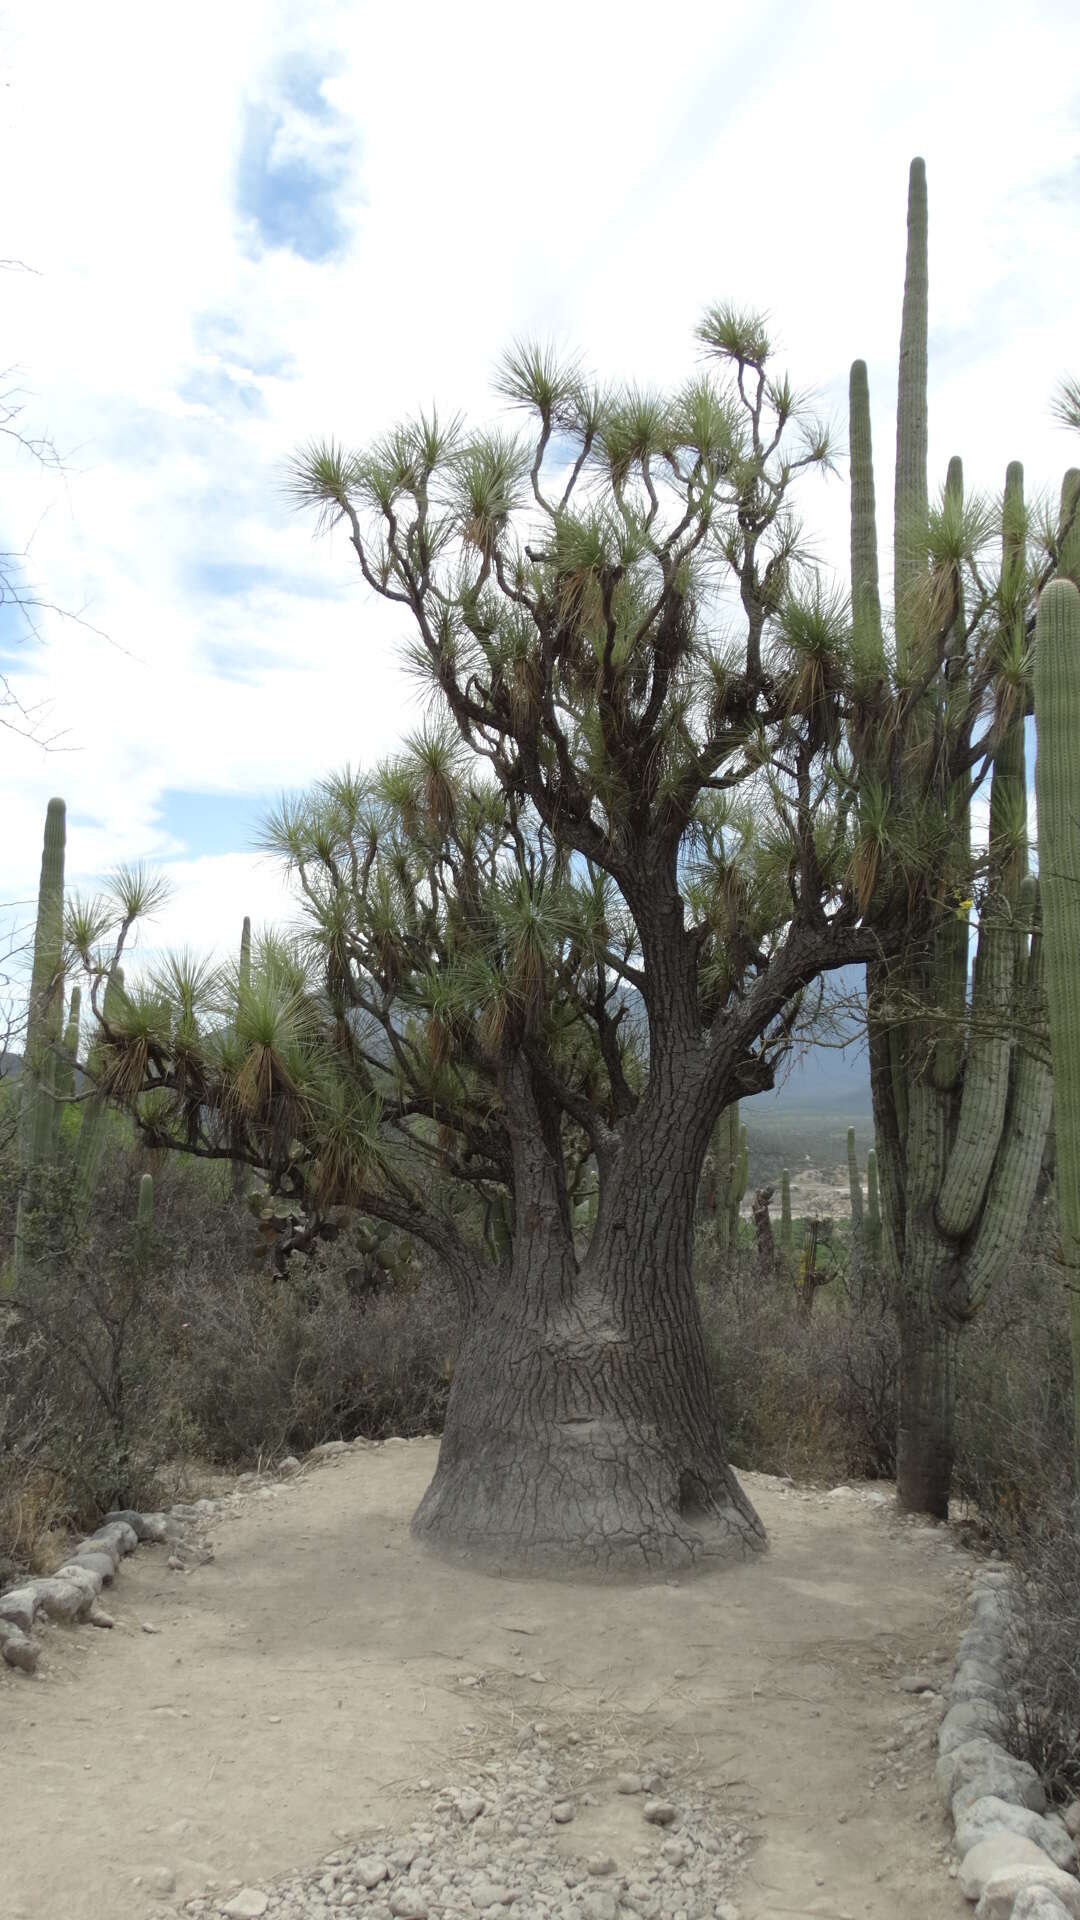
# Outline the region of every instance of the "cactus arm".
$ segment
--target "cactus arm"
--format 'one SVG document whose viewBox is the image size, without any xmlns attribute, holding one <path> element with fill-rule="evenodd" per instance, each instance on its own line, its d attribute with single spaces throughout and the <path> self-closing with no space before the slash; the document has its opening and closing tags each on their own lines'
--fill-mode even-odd
<svg viewBox="0 0 1080 1920">
<path fill-rule="evenodd" d="M 857 668 L 868 684 L 885 673 L 885 659 L 881 616 L 870 408 L 866 362 L 857 359 L 851 366 L 849 382 L 849 442 L 851 489 L 851 581 L 853 640 Z"/>
<path fill-rule="evenodd" d="M 1056 571 L 1057 577 L 1068 579 L 1080 589 L 1080 469 L 1073 468 L 1066 471 L 1062 483 L 1059 523 L 1059 548 Z"/>
<path fill-rule="evenodd" d="M 28 1170 L 43 1163 L 54 1149 L 58 1111 L 54 1099 L 57 1045 L 60 1039 L 63 1014 L 63 915 L 66 808 L 63 799 L 53 798 L 48 803 L 42 853 L 28 1013 L 24 1067 L 20 1083 L 19 1135 L 22 1164 Z"/>
<path fill-rule="evenodd" d="M 61 1100 L 72 1100 L 75 1092 L 75 1072 L 78 1052 L 81 1012 L 81 990 L 77 985 L 72 988 L 67 1022 L 65 1026 L 63 1042 L 58 1059 L 56 1078 L 56 1092 Z"/>
<path fill-rule="evenodd" d="M 1017 1046 L 1009 1113 L 1005 1120 L 983 1211 L 969 1254 L 969 1289 L 973 1306 L 981 1304 L 1003 1262 L 1015 1254 L 1032 1207 L 1041 1170 L 1053 1099 L 1053 1078 L 1048 1061 L 1033 1048 Z M 1026 1022 L 1039 1027 L 1045 1018 L 1044 953 L 1041 932 L 1036 928 L 1023 978 Z"/>
<path fill-rule="evenodd" d="M 985 913 L 980 929 L 972 992 L 973 1028 L 969 1039 L 956 1132 L 938 1197 L 936 1212 L 938 1228 L 947 1238 L 963 1239 L 973 1227 L 992 1172 L 1006 1116 L 1011 1048 L 1009 1029 L 1016 971 L 1015 948 L 1021 936 L 1011 924 L 1002 924 Z"/>
<path fill-rule="evenodd" d="M 898 670 L 904 676 L 910 663 L 912 632 L 911 597 L 923 562 L 916 527 L 925 519 L 928 502 L 927 475 L 928 420 L 927 394 L 928 278 L 928 215 L 925 161 L 916 157 L 911 163 L 909 178 L 907 254 L 901 329 L 894 501 L 894 589 Z"/>
<path fill-rule="evenodd" d="M 1075 1419 L 1074 1442 L 1080 1468 L 1080 971 L 1076 964 L 1080 926 L 1080 760 L 1076 752 L 1076 724 L 1080 703 L 1080 593 L 1070 579 L 1051 580 L 1042 593 L 1037 617 L 1034 676 L 1037 745 L 1036 778 L 1043 944 L 1054 1084 L 1057 1201 L 1069 1296 L 1074 1372 Z"/>
<path fill-rule="evenodd" d="M 28 1263 L 28 1238 L 38 1171 L 56 1157 L 59 1137 L 59 1103 L 56 1098 L 64 993 L 63 954 L 64 866 L 66 834 L 66 808 L 63 800 L 55 797 L 48 802 L 43 841 L 24 1056 L 20 1078 L 17 1126 L 20 1178 L 14 1241 L 13 1276 L 16 1285 L 25 1280 Z"/>
</svg>

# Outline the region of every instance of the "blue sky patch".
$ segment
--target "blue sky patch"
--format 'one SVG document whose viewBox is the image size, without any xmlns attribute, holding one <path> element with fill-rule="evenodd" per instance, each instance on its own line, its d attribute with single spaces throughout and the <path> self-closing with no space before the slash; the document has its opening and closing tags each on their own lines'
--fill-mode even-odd
<svg viewBox="0 0 1080 1920">
<path fill-rule="evenodd" d="M 349 237 L 347 185 L 353 157 L 351 132 L 323 93 L 323 75 L 316 66 L 297 57 L 281 75 L 274 100 L 248 104 L 236 180 L 236 207 L 242 219 L 253 227 L 258 248 L 285 248 L 309 262 L 320 263 L 343 254 Z"/>
<path fill-rule="evenodd" d="M 251 850 L 256 843 L 262 818 L 274 803 L 276 795 L 269 793 L 225 793 L 200 790 L 165 789 L 155 805 L 158 828 L 181 846 L 185 855 L 192 857 L 215 855 Z"/>
</svg>

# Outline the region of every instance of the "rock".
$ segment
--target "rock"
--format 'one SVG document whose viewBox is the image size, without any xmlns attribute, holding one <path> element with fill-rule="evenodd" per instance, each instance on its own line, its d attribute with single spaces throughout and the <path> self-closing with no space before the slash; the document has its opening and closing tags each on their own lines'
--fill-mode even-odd
<svg viewBox="0 0 1080 1920">
<path fill-rule="evenodd" d="M 473 1908 L 479 1911 L 485 1911 L 492 1908 L 511 1904 L 513 1896 L 504 1885 L 481 1879 L 474 1882 L 470 1890 L 470 1898 Z"/>
<path fill-rule="evenodd" d="M 1030 1887 L 1021 1891 L 1014 1903 L 1012 1910 L 1012 1920 L 1069 1920 L 1068 1910 L 1053 1893 L 1044 1888 Z"/>
<path fill-rule="evenodd" d="M 953 1702 L 958 1703 L 970 1700 L 981 1699 L 993 1701 L 1001 1697 L 1001 1672 L 984 1660 L 968 1660 L 958 1667 L 950 1689 Z"/>
<path fill-rule="evenodd" d="M 186 1570 L 212 1562 L 214 1558 L 214 1550 L 208 1541 L 202 1540 L 183 1539 L 174 1543 L 167 1564 L 170 1568 Z"/>
<path fill-rule="evenodd" d="M 99 1597 L 104 1581 L 103 1575 L 83 1562 L 76 1563 L 68 1562 L 58 1569 L 54 1577 L 65 1580 L 86 1592 L 89 1596 L 91 1605 Z"/>
<path fill-rule="evenodd" d="M 229 1920 L 261 1920 L 269 1905 L 268 1896 L 260 1890 L 245 1885 L 230 1899 L 226 1902 L 222 1910 Z"/>
<path fill-rule="evenodd" d="M 76 1551 L 72 1563 L 98 1574 L 103 1585 L 111 1584 L 115 1576 L 117 1564 L 111 1554 L 103 1550 L 99 1543 L 83 1543 Z"/>
<path fill-rule="evenodd" d="M 1022 1894 L 1033 1893 L 1037 1899 L 1028 1902 L 1027 1911 L 1033 1917 L 1040 1914 L 1037 1895 L 1050 1893 L 1071 1920 L 1080 1920 L 1080 1882 L 1047 1862 L 1040 1866 L 1026 1865 L 1005 1869 L 988 1880 L 976 1908 L 976 1920 L 1012 1920 Z"/>
<path fill-rule="evenodd" d="M 0 1656 L 7 1665 L 30 1674 L 36 1670 L 41 1650 L 40 1643 L 10 1621 L 0 1619 Z"/>
<path fill-rule="evenodd" d="M 676 1869 L 684 1866 L 689 1856 L 688 1849 L 683 1842 L 674 1837 L 663 1842 L 661 1849 L 662 1856 L 667 1863 Z"/>
<path fill-rule="evenodd" d="M 845 1484 L 841 1484 L 830 1490 L 827 1497 L 832 1498 L 851 1497 L 853 1494 L 853 1489 L 849 1486 Z"/>
<path fill-rule="evenodd" d="M 643 1789 L 643 1782 L 640 1775 L 631 1773 L 622 1773 L 617 1776 L 615 1783 L 615 1792 L 621 1795 L 628 1795 L 640 1793 Z"/>
<path fill-rule="evenodd" d="M 614 1896 L 605 1890 L 593 1889 L 585 1893 L 582 1903 L 582 1911 L 586 1920 L 617 1920 L 618 1906 Z"/>
<path fill-rule="evenodd" d="M 158 1513 L 145 1514 L 132 1510 L 115 1510 L 105 1515 L 105 1525 L 121 1523 L 130 1528 L 139 1542 L 162 1543 L 166 1536 L 166 1526 L 165 1515 Z"/>
<path fill-rule="evenodd" d="M 365 1888 L 370 1891 L 389 1877 L 389 1866 L 385 1859 L 380 1856 L 362 1856 L 355 1861 L 354 1868 L 357 1877 Z"/>
<path fill-rule="evenodd" d="M 899 1688 L 902 1692 L 915 1694 L 934 1690 L 934 1683 L 933 1678 L 925 1674 L 916 1672 L 902 1676 L 899 1681 Z"/>
<path fill-rule="evenodd" d="M 288 1476 L 300 1472 L 301 1462 L 294 1456 L 288 1455 L 279 1464 L 278 1470 L 280 1474 Z"/>
<path fill-rule="evenodd" d="M 154 1870 L 152 1877 L 152 1884 L 156 1892 L 167 1895 L 175 1891 L 176 1885 L 176 1876 L 174 1871 L 166 1866 L 160 1866 Z"/>
<path fill-rule="evenodd" d="M 1042 1848 L 1056 1866 L 1069 1871 L 1075 1859 L 1075 1847 L 1064 1822 L 1055 1814 L 1042 1815 L 994 1796 L 983 1796 L 968 1807 L 957 1823 L 956 1844 L 959 1854 L 966 1855 L 981 1839 L 1003 1832 L 1024 1836 Z"/>
<path fill-rule="evenodd" d="M 95 1603 L 87 1616 L 88 1623 L 96 1628 L 105 1629 L 112 1629 L 115 1625 L 114 1617 Z"/>
<path fill-rule="evenodd" d="M 1002 1831 L 982 1837 L 964 1856 L 959 1870 L 959 1884 L 964 1897 L 973 1902 L 979 1899 L 989 1881 L 1006 1870 L 1024 1866 L 1046 1867 L 1048 1857 L 1034 1841 L 1019 1833 Z"/>
<path fill-rule="evenodd" d="M 1046 1805 L 1045 1791 L 1033 1768 L 1007 1754 L 992 1741 L 984 1737 L 975 1737 L 939 1757 L 935 1772 L 939 1790 L 946 1801 L 952 1799 L 954 1818 L 958 1823 L 961 1812 L 980 1798 L 991 1794 L 1044 1813 Z"/>
<path fill-rule="evenodd" d="M 471 1823 L 484 1813 L 486 1804 L 482 1797 L 466 1793 L 461 1793 L 455 1797 L 455 1805 L 459 1815 L 464 1822 Z"/>
<path fill-rule="evenodd" d="M 941 1722 L 938 1735 L 939 1752 L 946 1754 L 968 1741 L 983 1735 L 996 1737 L 1001 1731 L 1001 1715 L 993 1703 L 982 1699 L 959 1702 L 951 1706 Z"/>
<path fill-rule="evenodd" d="M 1080 1799 L 1074 1799 L 1065 1810 L 1063 1816 L 1063 1822 L 1069 1835 L 1075 1840 L 1080 1840 Z"/>
<path fill-rule="evenodd" d="M 133 1527 L 125 1520 L 118 1519 L 111 1521 L 107 1521 L 89 1537 L 94 1540 L 103 1540 L 113 1543 L 122 1557 L 136 1550 L 138 1543 L 138 1535 Z"/>
<path fill-rule="evenodd" d="M 644 1820 L 651 1824 L 662 1826 L 668 1826 L 674 1823 L 677 1817 L 677 1809 L 669 1803 L 658 1799 L 647 1799 L 642 1810 Z"/>
<path fill-rule="evenodd" d="M 341 1439 L 336 1439 L 319 1444 L 309 1450 L 309 1457 L 322 1458 L 337 1456 L 348 1451 L 347 1443 Z"/>
<path fill-rule="evenodd" d="M 91 1590 L 70 1580 L 62 1580 L 55 1576 L 35 1582 L 38 1608 L 50 1619 L 61 1622 L 73 1622 L 88 1613 L 95 1597 Z"/>
<path fill-rule="evenodd" d="M 614 1858 L 609 1854 L 596 1854 L 588 1857 L 586 1864 L 587 1872 L 592 1876 L 599 1877 L 608 1875 L 617 1871 L 617 1864 Z"/>
<path fill-rule="evenodd" d="M 0 1597 L 0 1621 L 5 1621 L 26 1633 L 30 1632 L 38 1606 L 36 1586 L 28 1584 L 11 1589 Z"/>
<path fill-rule="evenodd" d="M 390 1912 L 398 1920 L 427 1920 L 428 1908 L 425 1902 L 414 1889 L 403 1887 L 392 1892 L 390 1899 Z"/>
<path fill-rule="evenodd" d="M 575 1815 L 575 1808 L 572 1802 L 562 1801 L 554 1805 L 552 1811 L 552 1818 L 555 1823 L 562 1825 L 571 1823 Z"/>
</svg>

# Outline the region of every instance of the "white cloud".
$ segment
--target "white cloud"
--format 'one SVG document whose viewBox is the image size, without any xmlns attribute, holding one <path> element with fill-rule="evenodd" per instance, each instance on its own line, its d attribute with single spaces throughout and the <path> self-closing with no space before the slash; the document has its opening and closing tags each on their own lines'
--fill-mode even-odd
<svg viewBox="0 0 1080 1920">
<path fill-rule="evenodd" d="M 1071 8 L 1044 0 L 1022 27 L 1004 4 L 911 5 L 883 40 L 872 12 L 844 0 L 805 9 L 783 0 L 748 11 L 683 0 L 636 28 L 627 10 L 558 0 L 540 13 L 468 0 L 453 8 L 198 0 L 178 19 L 125 0 L 100 13 L 67 1 L 23 13 L 9 39 L 0 167 L 21 186 L 6 208 L 3 250 L 40 270 L 6 277 L 5 358 L 23 363 L 35 413 L 74 454 L 66 486 L 8 464 L 0 474 L 0 546 L 35 533 L 32 566 L 49 599 L 86 612 L 108 638 L 50 619 L 45 648 L 23 650 L 26 695 L 50 699 L 73 751 L 48 758 L 6 739 L 0 893 L 33 889 L 45 798 L 56 787 L 70 800 L 72 871 L 88 876 L 119 859 L 176 852 L 156 813 L 166 789 L 260 794 L 387 751 L 416 711 L 397 656 L 403 621 L 363 593 L 341 538 L 319 547 L 280 497 L 282 459 L 312 430 L 361 441 L 419 402 L 487 409 L 487 378 L 500 347 L 517 331 L 551 332 L 610 372 L 677 379 L 692 359 L 692 325 L 705 301 L 725 295 L 770 309 L 798 380 L 816 380 L 842 415 L 850 359 L 870 362 L 882 540 L 886 553 L 907 160 L 923 151 L 931 179 L 932 472 L 959 446 L 971 485 L 997 487 L 1007 458 L 1023 457 L 1031 484 L 1057 485 L 1070 445 L 1048 422 L 1048 392 L 1075 359 L 1078 180 L 1075 78 L 1080 30 Z M 332 165 L 346 244 L 320 259 L 258 245 L 253 219 L 236 208 L 236 176 L 253 126 L 271 126 L 274 164 Z M 178 930 L 196 944 L 233 943 L 239 890 L 263 886 L 241 852 L 189 861 Z M 842 482 L 806 494 L 825 552 L 844 565 L 847 501 Z M 305 114 L 295 75 L 322 77 L 323 116 Z"/>
</svg>

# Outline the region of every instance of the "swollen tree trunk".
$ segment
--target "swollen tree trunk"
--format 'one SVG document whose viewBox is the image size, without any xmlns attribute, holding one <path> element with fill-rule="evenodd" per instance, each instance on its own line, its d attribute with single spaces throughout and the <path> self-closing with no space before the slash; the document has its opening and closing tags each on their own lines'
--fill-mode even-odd
<svg viewBox="0 0 1080 1920">
<path fill-rule="evenodd" d="M 714 1399 L 691 1263 L 694 1192 L 707 1137 L 687 1142 L 679 1125 L 657 1126 L 655 1113 L 632 1124 L 602 1190 L 596 1231 L 579 1266 L 560 1193 L 558 1154 L 540 1156 L 526 1113 L 515 1137 L 516 1228 L 512 1261 L 477 1288 L 466 1321 L 447 1411 L 438 1469 L 412 1524 L 418 1537 L 479 1564 L 598 1576 L 656 1572 L 739 1558 L 765 1545 L 764 1530 L 728 1466 Z M 511 1116 L 536 1097 L 518 1078 L 503 1093 Z"/>
</svg>

